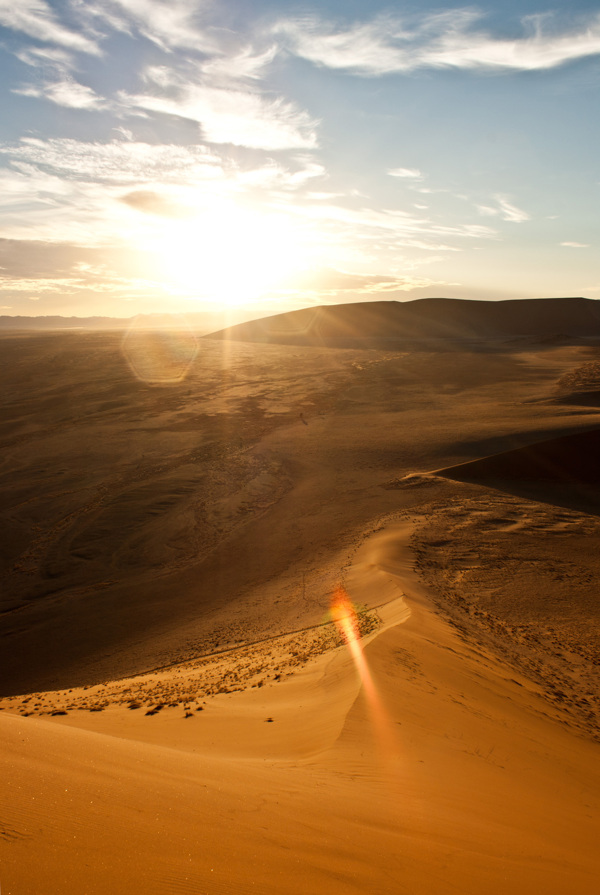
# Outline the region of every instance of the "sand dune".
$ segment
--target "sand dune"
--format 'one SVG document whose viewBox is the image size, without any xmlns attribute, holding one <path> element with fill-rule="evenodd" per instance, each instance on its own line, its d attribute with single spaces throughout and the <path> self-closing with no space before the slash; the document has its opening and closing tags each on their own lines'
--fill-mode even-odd
<svg viewBox="0 0 600 895">
<path fill-rule="evenodd" d="M 598 362 L 598 344 L 523 341 L 370 350 L 201 340 L 183 378 L 174 381 L 173 339 L 138 344 L 143 363 L 134 365 L 115 333 L 62 333 L 3 338 L 4 382 L 0 475 L 3 587 L 0 620 L 0 780 L 0 879 L 3 895 L 78 893 L 390 893 L 593 893 L 598 879 L 600 660 L 597 452 L 599 410 L 582 399 Z M 342 586 L 359 609 L 362 652 L 348 650 L 328 613 L 333 595 Z M 462 312 L 460 306 L 445 319 L 450 330 Z"/>
<path fill-rule="evenodd" d="M 298 310 L 236 325 L 211 335 L 215 338 L 286 344 L 356 347 L 367 344 L 379 348 L 398 342 L 433 339 L 456 340 L 472 339 L 494 340 L 526 336 L 538 338 L 553 336 L 580 337 L 598 337 L 600 333 L 600 314 L 597 301 L 583 298 L 560 298 L 494 302 L 440 298 L 429 298 L 403 302 L 387 301 L 344 304 Z"/>
<path fill-rule="evenodd" d="M 339 649 L 307 664 L 303 673 L 260 690 L 215 697 L 203 713 L 188 719 L 168 707 L 152 719 L 117 708 L 50 721 L 1 716 L 3 778 L 10 782 L 10 803 L 4 815 L 3 873 L 10 891 L 33 891 L 37 872 L 26 859 L 34 847 L 45 892 L 142 890 L 150 892 L 211 891 L 309 892 L 490 891 L 592 892 L 600 866 L 596 848 L 600 792 L 596 746 L 571 735 L 556 712 L 551 717 L 533 685 L 475 645 L 460 639 L 433 611 L 406 555 L 406 523 L 385 528 L 362 545 L 348 576 L 364 597 L 371 565 L 374 586 L 387 577 L 403 587 L 411 616 L 375 636 L 364 650 L 376 688 L 362 687 L 346 651 Z"/>
</svg>

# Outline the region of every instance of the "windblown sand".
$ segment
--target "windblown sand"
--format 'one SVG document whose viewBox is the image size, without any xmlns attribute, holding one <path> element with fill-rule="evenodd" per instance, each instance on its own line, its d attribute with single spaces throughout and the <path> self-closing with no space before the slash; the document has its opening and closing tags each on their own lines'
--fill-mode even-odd
<svg viewBox="0 0 600 895">
<path fill-rule="evenodd" d="M 595 893 L 600 875 L 600 629 L 598 605 L 600 506 L 593 453 L 600 415 L 596 394 L 600 347 L 524 342 L 416 346 L 402 351 L 259 345 L 154 335 L 122 341 L 116 334 L 70 333 L 3 337 L 3 404 L 1 422 L 2 591 L 0 623 L 0 881 L 3 895 L 86 893 L 411 893 Z M 328 616 L 330 600 L 341 585 L 358 608 L 362 650 L 358 666 Z M 552 476 L 521 473 L 537 443 L 554 465 Z"/>
</svg>

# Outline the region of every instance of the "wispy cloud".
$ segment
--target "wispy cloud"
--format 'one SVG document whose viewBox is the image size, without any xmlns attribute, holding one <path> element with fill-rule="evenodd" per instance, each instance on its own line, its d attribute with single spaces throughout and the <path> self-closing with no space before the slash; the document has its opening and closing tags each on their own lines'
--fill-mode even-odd
<svg viewBox="0 0 600 895">
<path fill-rule="evenodd" d="M 70 291 L 79 281 L 71 278 L 56 278 L 52 279 L 32 278 L 0 278 L 0 292 L 7 292 L 11 293 L 20 292 L 26 292 L 57 293 L 66 289 Z M 29 300 L 36 301 L 40 299 L 36 296 L 28 296 Z"/>
<path fill-rule="evenodd" d="M 72 54 L 62 49 L 53 47 L 39 47 L 31 46 L 17 51 L 16 54 L 19 59 L 26 64 L 34 67 L 49 66 L 59 66 L 66 69 L 72 66 L 73 62 Z"/>
<path fill-rule="evenodd" d="M 150 78 L 155 82 L 153 91 L 140 94 L 119 93 L 119 100 L 123 108 L 136 109 L 172 115 L 198 122 L 207 142 L 219 144 L 226 143 L 253 148 L 276 150 L 317 147 L 317 123 L 310 115 L 293 104 L 280 98 L 272 99 L 253 92 L 190 83 L 176 73 L 162 69 L 149 72 Z"/>
<path fill-rule="evenodd" d="M 167 144 L 153 144 L 120 140 L 107 143 L 82 141 L 66 138 L 59 138 L 44 140 L 37 138 L 24 138 L 16 144 L 0 144 L 0 154 L 18 162 L 23 162 L 49 169 L 63 178 L 115 183 L 120 184 L 161 182 L 189 184 L 221 176 L 222 171 L 220 159 L 203 146 L 186 146 Z"/>
<path fill-rule="evenodd" d="M 105 144 L 66 139 L 45 140 L 28 138 L 17 144 L 0 144 L 0 156 L 10 163 L 0 170 L 0 235 L 19 239 L 60 240 L 92 245 L 109 241 L 115 244 L 132 238 L 134 233 L 141 237 L 145 219 L 152 225 L 148 214 L 131 220 L 137 209 L 121 201 L 123 196 L 134 191 L 152 191 L 164 198 L 164 204 L 195 204 L 198 213 L 206 203 L 217 201 L 236 189 L 235 179 L 227 176 L 221 161 L 203 147 L 147 144 L 120 140 Z"/>
<path fill-rule="evenodd" d="M 314 16 L 283 20 L 274 27 L 274 32 L 292 52 L 321 66 L 346 70 L 368 76 L 376 76 L 397 72 L 407 72 L 421 68 L 449 68 L 501 70 L 527 70 L 546 69 L 589 56 L 600 54 L 600 14 L 596 13 L 585 22 L 561 31 L 551 16 L 529 16 L 522 20 L 523 36 L 512 39 L 497 37 L 477 28 L 484 15 L 476 10 L 468 8 L 426 15 L 415 23 L 406 23 L 388 14 L 343 30 Z"/>
<path fill-rule="evenodd" d="M 521 223 L 530 220 L 529 213 L 517 207 L 505 195 L 497 194 L 493 197 L 494 205 L 484 204 L 476 206 L 480 214 L 484 216 L 497 216 L 505 221 L 515 223 Z"/>
<path fill-rule="evenodd" d="M 1 187 L 0 204 L 10 203 L 12 195 L 16 204 L 22 203 L 27 197 L 41 201 L 46 197 L 66 196 L 76 184 L 98 185 L 106 193 L 106 186 L 113 187 L 121 200 L 125 190 L 142 194 L 140 202 L 134 199 L 130 205 L 171 203 L 174 195 L 196 200 L 198 190 L 204 197 L 213 187 L 218 195 L 262 189 L 280 195 L 300 191 L 315 180 L 325 176 L 327 171 L 308 154 L 301 153 L 290 157 L 286 163 L 272 159 L 249 160 L 236 162 L 201 145 L 150 144 L 127 139 L 113 140 L 107 143 L 82 141 L 69 138 L 42 139 L 27 137 L 16 143 L 0 143 L 0 156 L 11 163 L 11 168 L 0 168 Z M 150 192 L 155 198 L 150 203 Z"/>
<path fill-rule="evenodd" d="M 209 78 L 212 83 L 229 83 L 242 80 L 258 80 L 264 75 L 265 71 L 277 55 L 278 49 L 277 44 L 273 44 L 265 50 L 256 53 L 252 47 L 245 47 L 238 52 L 220 55 L 215 55 L 201 66 L 202 73 Z"/>
<path fill-rule="evenodd" d="M 418 180 L 422 179 L 422 172 L 418 169 L 400 167 L 398 168 L 390 169 L 387 171 L 388 175 L 398 178 Z"/>
<path fill-rule="evenodd" d="M 308 195 L 312 182 L 326 175 L 326 171 L 307 154 L 292 155 L 287 162 L 244 157 L 235 162 L 226 151 L 222 157 L 205 147 L 144 143 L 120 139 L 106 143 L 81 141 L 66 138 L 54 139 L 25 138 L 15 144 L 0 144 L 0 159 L 9 163 L 0 169 L 0 235 L 6 238 L 72 241 L 84 245 L 143 243 L 148 238 L 159 239 L 161 227 L 189 219 L 210 229 L 210 220 L 222 218 L 230 204 L 249 202 L 287 214 L 296 200 L 291 197 Z"/>
<path fill-rule="evenodd" d="M 578 248 L 589 248 L 591 245 L 582 243 L 570 241 L 566 241 L 559 244 L 563 247 Z"/>
<path fill-rule="evenodd" d="M 512 204 L 507 198 L 501 195 L 497 195 L 496 198 L 500 210 L 500 214 L 503 220 L 515 223 L 521 223 L 530 220 L 530 215 L 525 211 Z"/>
<path fill-rule="evenodd" d="M 92 111 L 96 111 L 106 107 L 106 101 L 95 93 L 90 87 L 81 84 L 69 77 L 39 85 L 24 85 L 20 87 L 14 88 L 12 92 L 25 96 L 45 99 L 58 105 L 69 108 Z"/>
<path fill-rule="evenodd" d="M 303 276 L 295 276 L 291 288 L 280 290 L 287 293 L 294 292 L 304 295 L 312 293 L 318 296 L 319 300 L 330 298 L 346 298 L 351 295 L 368 296 L 374 296 L 411 290 L 418 287 L 432 285 L 434 281 L 421 277 L 406 276 L 400 277 L 392 276 L 360 274 L 332 269 L 323 269 L 309 272 Z"/>
<path fill-rule="evenodd" d="M 164 50 L 171 51 L 177 48 L 191 48 L 198 51 L 214 51 L 218 45 L 207 29 L 202 26 L 203 15 L 210 4 L 201 0 L 102 0 L 102 2 L 85 2 L 79 0 L 81 15 L 95 21 L 104 22 L 112 28 L 130 33 L 134 30 Z"/>
<path fill-rule="evenodd" d="M 55 10 L 44 0 L 0 0 L 0 24 L 7 28 L 25 34 L 31 38 L 88 54 L 100 55 L 101 51 L 98 42 L 94 36 L 88 36 L 76 30 L 68 28 L 58 20 Z"/>
<path fill-rule="evenodd" d="M 97 111 L 109 109 L 117 114 L 145 116 L 169 115 L 197 122 L 200 126 L 200 138 L 210 143 L 269 150 L 312 149 L 317 146 L 317 121 L 307 112 L 285 97 L 263 92 L 262 77 L 280 49 L 273 37 L 257 37 L 258 48 L 253 45 L 253 34 L 240 34 L 231 29 L 205 25 L 211 4 L 196 0 L 109 0 L 86 2 L 74 0 L 60 10 L 79 23 L 79 29 L 69 28 L 59 18 L 59 13 L 45 0 L 0 0 L 0 23 L 49 44 L 45 47 L 21 47 L 16 51 L 20 59 L 28 65 L 45 70 L 39 81 L 17 85 L 12 92 L 74 109 Z M 100 41 L 116 29 L 139 41 L 140 34 L 162 49 L 166 64 L 155 64 L 138 73 L 142 83 L 142 90 L 121 90 L 105 99 L 79 80 L 72 54 L 76 51 L 100 54 Z"/>
<path fill-rule="evenodd" d="M 323 258 L 336 259 L 335 263 L 356 268 L 359 260 L 371 266 L 375 257 L 385 259 L 392 271 L 401 263 L 403 271 L 440 259 L 439 254 L 461 252 L 467 245 L 499 238 L 496 229 L 466 222 L 453 225 L 441 223 L 431 217 L 393 209 L 384 210 L 364 206 L 352 208 L 340 204 L 294 203 L 287 207 L 288 213 L 302 219 L 305 229 L 318 235 Z"/>
<path fill-rule="evenodd" d="M 87 247 L 66 242 L 59 242 L 32 240 L 8 240 L 0 238 L 0 293 L 4 297 L 14 296 L 16 301 L 26 298 L 34 301 L 55 296 L 76 296 L 88 293 L 121 296 L 125 293 L 144 295 L 149 292 L 159 294 L 164 291 L 164 284 L 148 277 L 141 277 L 132 258 L 111 248 Z M 147 258 L 138 267 L 148 269 Z"/>
<path fill-rule="evenodd" d="M 309 155 L 300 154 L 290 158 L 287 164 L 270 159 L 258 166 L 254 165 L 246 169 L 239 168 L 236 173 L 236 180 L 242 187 L 267 189 L 282 193 L 299 191 L 313 180 L 325 177 L 327 173 L 323 165 L 313 160 Z M 325 196 L 329 198 L 330 194 L 323 194 Z"/>
</svg>

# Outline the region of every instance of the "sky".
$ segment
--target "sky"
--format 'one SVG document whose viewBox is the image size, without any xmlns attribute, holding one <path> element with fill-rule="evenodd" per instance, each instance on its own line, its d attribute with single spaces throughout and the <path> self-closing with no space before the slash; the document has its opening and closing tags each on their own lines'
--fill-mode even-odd
<svg viewBox="0 0 600 895">
<path fill-rule="evenodd" d="M 439 296 L 492 299 L 579 295 L 600 299 L 598 212 L 600 193 L 600 11 L 597 1 L 550 5 L 550 0 L 499 0 L 474 5 L 337 0 L 318 3 L 247 0 L 0 0 L 0 315 L 133 316 L 139 314 L 229 310 L 259 315 L 317 304 Z"/>
</svg>

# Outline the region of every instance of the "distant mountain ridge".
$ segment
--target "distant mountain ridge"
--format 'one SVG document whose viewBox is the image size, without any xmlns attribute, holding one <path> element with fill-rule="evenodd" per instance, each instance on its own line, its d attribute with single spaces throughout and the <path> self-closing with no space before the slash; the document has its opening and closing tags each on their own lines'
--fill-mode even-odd
<svg viewBox="0 0 600 895">
<path fill-rule="evenodd" d="M 0 315 L 0 332 L 8 330 L 23 331 L 56 331 L 74 329 L 106 331 L 111 330 L 127 330 L 133 325 L 139 328 L 166 329 L 187 325 L 197 332 L 207 333 L 224 322 L 226 314 L 215 312 L 197 312 L 186 314 L 153 313 L 137 315 L 125 318 L 118 318 L 102 316 L 83 317 L 54 315 L 50 316 L 18 316 Z"/>
<path fill-rule="evenodd" d="M 59 315 L 47 316 L 20 316 L 0 315 L 0 329 L 35 330 L 50 330 L 82 328 L 91 329 L 120 329 L 128 327 L 132 321 L 128 318 L 114 318 L 97 316 L 84 318 L 78 317 L 64 317 Z"/>
<path fill-rule="evenodd" d="M 410 340 L 444 339 L 451 340 L 475 339 L 484 340 L 506 339 L 522 337 L 547 338 L 555 336 L 576 337 L 600 337 L 600 301 L 579 297 L 491 301 L 469 300 L 449 298 L 427 298 L 404 302 L 385 301 L 342 304 L 297 310 L 236 325 L 210 334 L 209 338 L 285 344 L 351 347 L 374 343 L 382 344 Z"/>
</svg>

